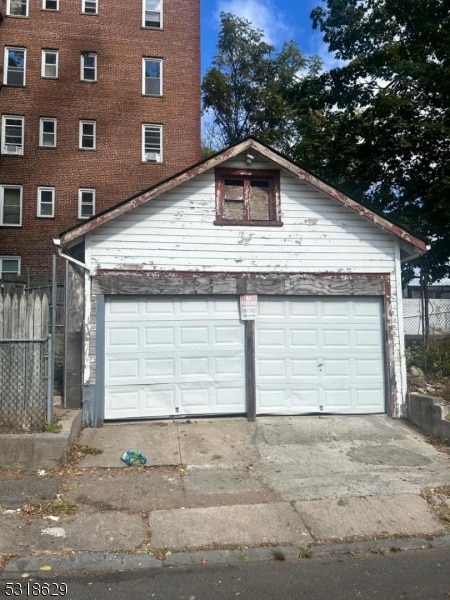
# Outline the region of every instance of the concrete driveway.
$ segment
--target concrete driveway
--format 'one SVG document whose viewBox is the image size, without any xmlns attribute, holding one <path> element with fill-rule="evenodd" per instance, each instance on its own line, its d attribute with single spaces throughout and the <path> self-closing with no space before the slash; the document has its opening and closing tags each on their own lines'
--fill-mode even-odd
<svg viewBox="0 0 450 600">
<path fill-rule="evenodd" d="M 355 496 L 389 495 L 410 493 L 419 494 L 423 488 L 450 485 L 450 462 L 448 454 L 439 451 L 404 421 L 393 420 L 384 415 L 363 416 L 329 416 L 259 417 L 254 424 L 242 418 L 228 418 L 109 424 L 100 429 L 84 429 L 79 443 L 103 449 L 103 454 L 83 457 L 80 467 L 125 467 L 120 458 L 126 449 L 140 449 L 147 457 L 149 465 L 183 465 L 187 471 L 229 470 L 249 472 L 261 479 L 287 501 L 296 501 Z"/>
<path fill-rule="evenodd" d="M 55 552 L 71 550 L 75 552 L 142 553 L 163 558 L 165 564 L 183 564 L 185 560 L 203 560 L 204 556 L 194 554 L 213 548 L 228 552 L 238 549 L 281 547 L 285 556 L 298 557 L 300 551 L 336 541 L 375 540 L 377 546 L 383 539 L 388 548 L 399 546 L 399 538 L 413 538 L 421 545 L 431 539 L 450 544 L 450 455 L 426 442 L 425 438 L 403 422 L 392 420 L 383 415 L 366 416 L 264 417 L 251 424 L 242 418 L 227 418 L 112 424 L 82 431 L 79 441 L 88 451 L 99 447 L 103 452 L 97 455 L 87 454 L 69 469 L 61 486 L 65 498 L 77 507 L 76 513 L 61 517 L 55 532 L 43 517 L 36 517 L 28 527 L 21 527 L 23 517 L 13 510 L 22 503 L 24 481 L 7 480 L 16 495 L 8 500 L 13 512 L 0 514 L 0 553 Z M 148 458 L 147 468 L 128 467 L 121 460 L 122 453 L 130 448 L 142 451 Z"/>
</svg>

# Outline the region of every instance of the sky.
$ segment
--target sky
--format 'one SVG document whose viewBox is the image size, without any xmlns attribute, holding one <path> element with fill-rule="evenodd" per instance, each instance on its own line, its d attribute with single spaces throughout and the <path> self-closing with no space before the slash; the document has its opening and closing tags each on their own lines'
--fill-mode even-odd
<svg viewBox="0 0 450 600">
<path fill-rule="evenodd" d="M 295 40 L 301 51 L 306 55 L 319 55 L 324 62 L 325 69 L 332 66 L 334 62 L 322 40 L 320 31 L 313 30 L 311 21 L 309 17 L 312 9 L 321 4 L 321 0 L 201 0 L 201 36 L 202 58 L 202 76 L 207 71 L 216 52 L 221 11 L 232 13 L 251 21 L 253 27 L 264 31 L 266 41 L 274 45 L 278 51 L 284 41 Z"/>
</svg>

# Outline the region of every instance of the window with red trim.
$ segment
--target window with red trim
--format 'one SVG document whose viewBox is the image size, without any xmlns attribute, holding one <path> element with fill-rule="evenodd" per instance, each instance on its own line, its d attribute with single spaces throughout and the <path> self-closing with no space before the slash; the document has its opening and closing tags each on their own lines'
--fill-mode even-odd
<svg viewBox="0 0 450 600">
<path fill-rule="evenodd" d="M 252 225 L 282 225 L 280 220 L 279 183 L 279 171 L 248 170 L 221 169 L 216 171 L 216 225 L 240 225 L 244 223 Z"/>
</svg>

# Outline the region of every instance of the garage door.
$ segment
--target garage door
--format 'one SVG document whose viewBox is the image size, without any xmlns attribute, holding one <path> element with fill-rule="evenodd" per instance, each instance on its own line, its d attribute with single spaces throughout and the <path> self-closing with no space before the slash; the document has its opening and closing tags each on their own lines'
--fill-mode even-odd
<svg viewBox="0 0 450 600">
<path fill-rule="evenodd" d="M 316 412 L 349 414 L 385 412 L 385 397 L 381 300 L 377 298 L 358 299 L 274 298 L 260 297 L 256 330 L 256 374 L 257 414 L 296 414 Z"/>
<path fill-rule="evenodd" d="M 238 299 L 202 299 L 185 297 L 157 299 L 143 298 L 108 298 L 105 307 L 105 419 L 111 419 L 241 413 L 245 413 L 245 389 L 244 328 L 239 319 Z"/>
</svg>

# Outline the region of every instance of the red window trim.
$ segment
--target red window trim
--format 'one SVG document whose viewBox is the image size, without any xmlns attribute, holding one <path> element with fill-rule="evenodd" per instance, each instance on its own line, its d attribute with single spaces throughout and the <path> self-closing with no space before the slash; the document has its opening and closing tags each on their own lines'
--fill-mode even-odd
<svg viewBox="0 0 450 600">
<path fill-rule="evenodd" d="M 280 172 L 275 170 L 235 169 L 216 169 L 215 175 L 216 185 L 216 217 L 214 225 L 240 226 L 244 225 L 270 227 L 284 225 L 280 219 Z M 269 181 L 269 220 L 235 219 L 226 219 L 223 217 L 224 207 L 224 183 L 225 179 L 232 179 L 237 178 L 244 179 L 244 186 L 246 181 L 257 180 Z"/>
</svg>

